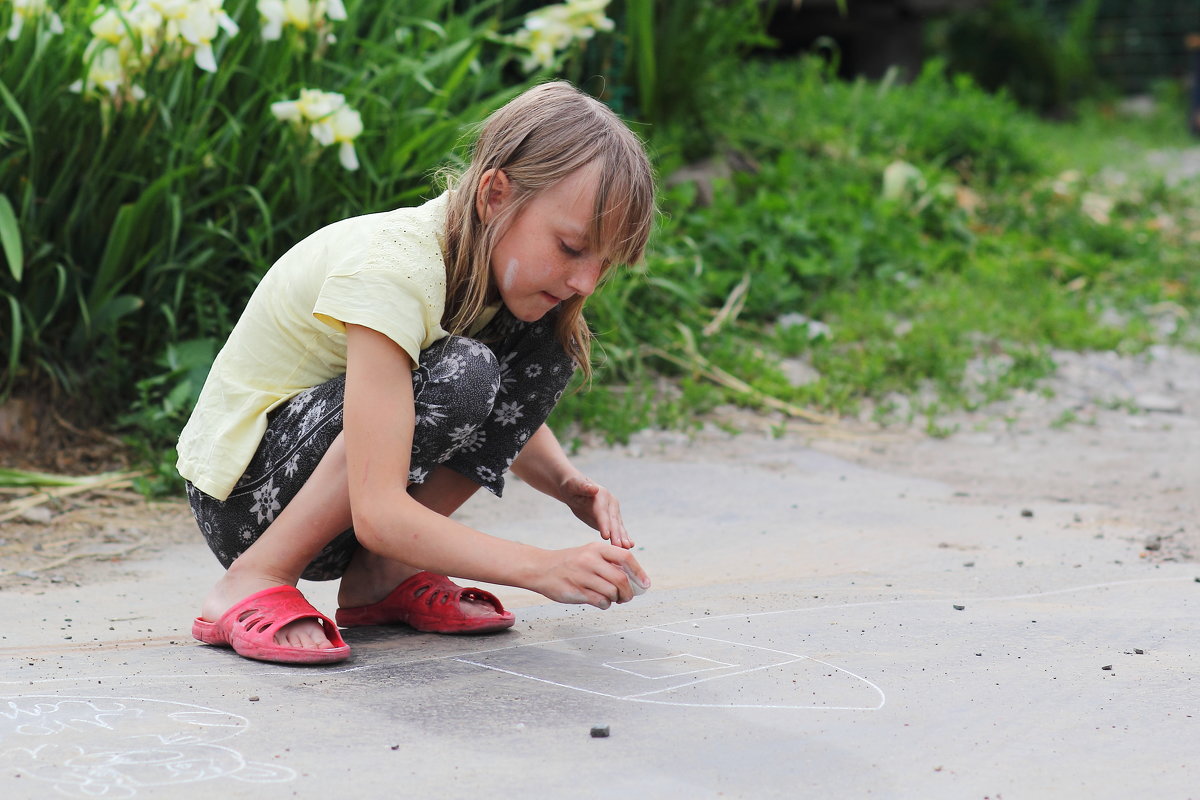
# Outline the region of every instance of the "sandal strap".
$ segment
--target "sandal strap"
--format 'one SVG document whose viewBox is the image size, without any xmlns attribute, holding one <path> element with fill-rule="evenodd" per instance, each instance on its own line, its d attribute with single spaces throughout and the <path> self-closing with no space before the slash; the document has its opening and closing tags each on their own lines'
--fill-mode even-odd
<svg viewBox="0 0 1200 800">
<path fill-rule="evenodd" d="M 311 618 L 319 621 L 322 625 L 326 636 L 335 647 L 344 647 L 345 643 L 333 621 L 314 608 L 295 587 L 283 585 L 255 593 L 229 609 L 223 616 L 219 624 L 230 632 L 230 639 L 257 642 L 273 642 L 275 634 L 279 629 L 294 621 Z"/>
<path fill-rule="evenodd" d="M 447 576 L 425 571 L 416 574 L 405 581 L 405 583 L 413 582 L 413 586 L 409 590 L 414 598 L 426 602 L 430 607 L 440 597 L 443 605 L 452 599 L 457 601 L 463 599 L 479 600 L 492 604 L 497 614 L 504 614 L 505 610 L 501 602 L 492 592 L 476 587 L 462 587 L 452 582 Z"/>
</svg>

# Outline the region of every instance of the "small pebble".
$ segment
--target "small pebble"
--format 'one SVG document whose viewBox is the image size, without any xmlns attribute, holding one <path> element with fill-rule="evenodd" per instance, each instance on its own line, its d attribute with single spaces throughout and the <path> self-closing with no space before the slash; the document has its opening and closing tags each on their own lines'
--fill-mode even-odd
<svg viewBox="0 0 1200 800">
<path fill-rule="evenodd" d="M 257 702 L 260 700 L 259 696 L 251 696 L 247 699 L 251 702 Z"/>
<path fill-rule="evenodd" d="M 1101 669 L 1106 671 L 1110 671 L 1113 669 L 1113 665 L 1106 665 L 1101 668 Z"/>
<path fill-rule="evenodd" d="M 960 611 L 965 609 L 965 605 L 955 605 L 952 607 L 956 610 Z"/>
<path fill-rule="evenodd" d="M 603 726 L 594 726 L 591 728 L 590 735 L 593 738 L 607 738 L 610 734 L 610 728 L 607 724 Z"/>
<path fill-rule="evenodd" d="M 389 748 L 393 751 L 398 751 L 400 748 L 400 744 L 395 744 L 397 745 L 393 745 Z"/>
<path fill-rule="evenodd" d="M 1030 509 L 1022 509 L 1020 513 L 1022 517 L 1030 518 L 1034 516 L 1034 512 Z"/>
<path fill-rule="evenodd" d="M 1136 654 L 1140 655 L 1144 654 L 1145 651 L 1142 649 L 1135 648 L 1133 652 Z"/>
</svg>

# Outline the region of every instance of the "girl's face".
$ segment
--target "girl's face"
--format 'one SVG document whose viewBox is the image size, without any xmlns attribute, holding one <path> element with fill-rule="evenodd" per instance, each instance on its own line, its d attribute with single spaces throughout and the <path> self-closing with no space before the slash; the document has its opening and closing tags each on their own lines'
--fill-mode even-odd
<svg viewBox="0 0 1200 800">
<path fill-rule="evenodd" d="M 534 196 L 515 219 L 494 248 L 491 265 L 492 280 L 504 304 L 515 317 L 526 322 L 538 321 L 554 306 L 576 295 L 588 297 L 595 289 L 605 262 L 604 254 L 593 252 L 587 245 L 599 175 L 598 167 L 586 166 Z M 513 198 L 513 188 L 503 170 L 484 175 L 477 200 L 482 218 L 488 219 Z"/>
</svg>

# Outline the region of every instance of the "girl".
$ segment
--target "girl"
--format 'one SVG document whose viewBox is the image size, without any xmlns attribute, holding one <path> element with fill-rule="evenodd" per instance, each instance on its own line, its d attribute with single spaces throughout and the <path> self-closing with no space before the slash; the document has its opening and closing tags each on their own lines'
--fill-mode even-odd
<svg viewBox="0 0 1200 800">
<path fill-rule="evenodd" d="M 545 421 L 577 366 L 587 374 L 590 333 L 581 314 L 584 302 L 611 267 L 641 258 L 654 214 L 653 178 L 641 143 L 607 107 L 563 82 L 537 85 L 486 119 L 466 172 L 441 196 L 419 207 L 351 218 L 319 230 L 288 251 L 264 276 L 214 364 L 195 409 L 180 437 L 178 467 L 202 534 L 227 571 L 207 595 L 192 632 L 201 642 L 229 646 L 244 657 L 277 662 L 336 662 L 350 655 L 337 627 L 402 623 L 424 631 L 454 633 L 502 630 L 515 622 L 493 594 L 452 584 L 445 574 L 534 590 L 555 601 L 606 607 L 627 601 L 650 582 L 635 559 L 615 496 L 574 469 Z M 608 541 L 562 550 L 545 550 L 492 537 L 448 518 L 480 487 L 501 496 L 507 469 L 561 502 Z M 341 579 L 336 624 L 313 608 L 295 587 L 299 579 Z"/>
</svg>

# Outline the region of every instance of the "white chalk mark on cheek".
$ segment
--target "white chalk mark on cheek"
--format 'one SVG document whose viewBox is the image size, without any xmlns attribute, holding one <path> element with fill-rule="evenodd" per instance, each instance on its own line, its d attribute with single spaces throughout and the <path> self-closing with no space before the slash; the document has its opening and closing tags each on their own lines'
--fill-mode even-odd
<svg viewBox="0 0 1200 800">
<path fill-rule="evenodd" d="M 501 278 L 502 289 L 507 292 L 511 289 L 515 282 L 517 270 L 519 269 L 519 264 L 516 258 L 512 258 L 504 268 Z"/>
</svg>

